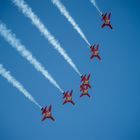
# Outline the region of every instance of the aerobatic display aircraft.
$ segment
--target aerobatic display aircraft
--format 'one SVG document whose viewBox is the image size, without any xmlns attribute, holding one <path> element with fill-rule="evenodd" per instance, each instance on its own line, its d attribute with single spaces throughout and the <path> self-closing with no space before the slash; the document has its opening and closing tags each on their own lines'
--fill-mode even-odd
<svg viewBox="0 0 140 140">
<path fill-rule="evenodd" d="M 45 119 L 51 119 L 52 121 L 56 121 L 55 120 L 52 115 L 51 111 L 52 109 L 52 105 L 50 105 L 47 109 L 47 105 L 46 107 L 41 109 L 42 113 L 42 115 L 44 115 L 44 117 L 42 119 L 43 122 Z"/>
<path fill-rule="evenodd" d="M 90 97 L 90 94 L 88 93 L 88 89 L 92 87 L 91 86 L 89 82 L 90 78 L 90 74 L 89 73 L 87 77 L 86 74 L 83 76 L 81 76 L 81 81 L 82 83 L 80 87 L 80 91 L 83 93 L 79 96 L 81 97 L 86 95 L 86 96 Z"/>
<path fill-rule="evenodd" d="M 99 54 L 99 43 L 96 47 L 96 45 L 90 46 L 90 47 L 92 54 L 90 58 L 91 59 L 93 59 L 95 57 L 99 59 L 100 61 L 101 59 L 101 58 Z"/>
<path fill-rule="evenodd" d="M 75 105 L 74 101 L 72 99 L 72 93 L 73 91 L 70 92 L 70 93 L 67 91 L 62 94 L 64 94 L 63 99 L 65 98 L 64 103 L 63 101 L 63 105 L 67 103 L 71 103 L 71 104 Z"/>
<path fill-rule="evenodd" d="M 100 27 L 104 28 L 106 26 L 110 27 L 110 29 L 113 29 L 110 21 L 111 15 L 111 14 L 110 12 L 107 16 L 107 13 L 103 14 L 102 15 L 102 19 L 104 22 L 102 26 Z"/>
<path fill-rule="evenodd" d="M 87 77 L 86 74 L 81 76 L 81 80 L 82 84 L 87 84 L 91 87 L 89 83 L 90 75 L 89 73 Z"/>
</svg>

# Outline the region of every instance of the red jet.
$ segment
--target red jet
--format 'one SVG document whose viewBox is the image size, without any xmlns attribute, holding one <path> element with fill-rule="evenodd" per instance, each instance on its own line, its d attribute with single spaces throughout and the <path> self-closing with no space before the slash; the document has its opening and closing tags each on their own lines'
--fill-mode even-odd
<svg viewBox="0 0 140 140">
<path fill-rule="evenodd" d="M 80 96 L 80 97 L 87 96 L 90 98 L 91 97 L 89 93 L 88 94 L 88 89 L 84 90 Z"/>
<path fill-rule="evenodd" d="M 89 83 L 90 75 L 91 74 L 88 74 L 87 78 L 85 73 L 84 77 L 82 74 L 81 79 L 82 84 L 87 84 L 91 87 Z"/>
<path fill-rule="evenodd" d="M 113 29 L 110 21 L 111 13 L 109 13 L 108 17 L 106 12 L 105 14 L 102 14 L 102 19 L 104 22 L 102 26 L 100 27 L 104 28 L 106 26 L 110 27 L 110 29 Z"/>
<path fill-rule="evenodd" d="M 69 91 L 65 92 L 64 93 L 63 100 L 65 97 L 64 103 L 63 101 L 63 105 L 69 102 L 70 103 L 74 105 L 75 105 L 75 104 L 72 99 L 72 92 L 73 92 L 72 90 L 69 94 L 68 92 Z"/>
<path fill-rule="evenodd" d="M 42 113 L 42 115 L 44 115 L 44 117 L 42 119 L 43 122 L 45 119 L 52 119 L 50 120 L 54 121 L 56 120 L 52 117 L 51 108 L 52 110 L 52 105 L 50 105 L 48 109 L 46 105 L 46 107 L 41 109 Z"/>
<path fill-rule="evenodd" d="M 96 45 L 90 46 L 91 52 L 92 52 L 92 56 L 89 58 L 92 59 L 95 57 L 99 59 L 101 62 L 101 58 L 99 54 L 99 53 L 98 49 L 99 51 L 99 43 L 96 47 Z"/>
</svg>

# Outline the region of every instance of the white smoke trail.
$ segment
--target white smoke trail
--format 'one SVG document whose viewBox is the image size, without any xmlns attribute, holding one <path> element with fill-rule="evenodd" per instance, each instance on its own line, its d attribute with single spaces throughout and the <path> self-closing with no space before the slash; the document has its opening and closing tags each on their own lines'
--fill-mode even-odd
<svg viewBox="0 0 140 140">
<path fill-rule="evenodd" d="M 73 27 L 80 35 L 83 39 L 88 45 L 88 46 L 92 46 L 91 45 L 82 31 L 78 25 L 67 10 L 65 6 L 58 0 L 51 0 L 54 5 L 58 8 L 62 15 L 64 15 L 69 22 Z"/>
<path fill-rule="evenodd" d="M 42 107 L 39 105 L 39 104 L 31 95 L 21 84 L 21 83 L 16 80 L 10 73 L 10 72 L 6 70 L 3 66 L 3 65 L 0 64 L 0 75 L 6 79 L 7 79 L 7 81 L 13 85 L 15 87 L 27 98 L 36 105 L 40 108 Z"/>
<path fill-rule="evenodd" d="M 37 71 L 41 72 L 42 75 L 50 81 L 50 83 L 51 83 L 63 93 L 63 91 L 57 83 L 52 77 L 49 73 L 42 65 L 32 54 L 31 52 L 27 50 L 23 44 L 21 43 L 19 39 L 17 39 L 15 35 L 8 29 L 7 28 L 2 22 L 0 25 L 0 35 L 4 37 L 4 38 L 12 47 L 16 49 L 19 53 L 20 54 L 29 62 L 31 63 L 29 64 L 32 64 Z"/>
<path fill-rule="evenodd" d="M 50 43 L 64 58 L 77 73 L 81 76 L 81 74 L 77 67 L 76 66 L 73 62 L 71 58 L 70 58 L 66 52 L 61 46 L 60 44 L 55 38 L 49 31 L 37 16 L 32 10 L 26 3 L 24 0 L 12 0 L 15 5 L 21 10 L 23 14 L 31 20 L 33 25 L 37 27 L 39 30 Z"/>
<path fill-rule="evenodd" d="M 90 0 L 91 2 L 100 14 L 101 16 L 102 14 L 102 13 L 98 6 L 99 5 L 97 5 L 95 0 Z"/>
</svg>

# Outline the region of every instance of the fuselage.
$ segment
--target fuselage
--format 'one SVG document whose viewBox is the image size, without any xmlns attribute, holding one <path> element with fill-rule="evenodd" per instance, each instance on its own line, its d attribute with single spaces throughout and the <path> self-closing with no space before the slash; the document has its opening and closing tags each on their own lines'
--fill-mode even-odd
<svg viewBox="0 0 140 140">
<path fill-rule="evenodd" d="M 94 50 L 93 53 L 95 56 L 98 55 L 99 51 L 98 53 L 98 50 Z"/>
<path fill-rule="evenodd" d="M 110 20 L 107 18 L 103 21 L 105 21 L 105 24 L 110 24 Z"/>
<path fill-rule="evenodd" d="M 49 117 L 51 117 L 51 112 L 50 111 L 46 111 L 44 114 L 44 116 L 48 118 Z"/>
<path fill-rule="evenodd" d="M 83 94 L 87 94 L 88 92 L 88 90 L 84 90 L 83 93 Z"/>
<path fill-rule="evenodd" d="M 72 96 L 67 96 L 66 99 L 66 101 L 71 101 L 72 100 Z"/>
<path fill-rule="evenodd" d="M 86 80 L 85 79 L 84 84 L 89 84 L 89 82 L 90 81 Z"/>
</svg>

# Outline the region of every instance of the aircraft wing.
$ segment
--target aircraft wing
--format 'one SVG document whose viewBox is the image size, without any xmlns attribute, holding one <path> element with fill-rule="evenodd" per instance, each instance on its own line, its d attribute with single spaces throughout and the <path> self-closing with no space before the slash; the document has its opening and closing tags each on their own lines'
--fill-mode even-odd
<svg viewBox="0 0 140 140">
<path fill-rule="evenodd" d="M 67 90 L 64 94 L 63 98 L 64 98 L 68 95 L 68 91 Z"/>
<path fill-rule="evenodd" d="M 102 18 L 104 21 L 105 17 L 106 19 L 107 13 L 105 13 Z"/>
<path fill-rule="evenodd" d="M 72 96 L 73 89 L 72 91 L 71 89 L 70 96 Z"/>
<path fill-rule="evenodd" d="M 42 119 L 43 122 L 47 117 L 44 116 Z"/>
<path fill-rule="evenodd" d="M 93 55 L 89 58 L 92 59 L 93 59 L 94 55 Z"/>
<path fill-rule="evenodd" d="M 46 112 L 47 106 L 46 107 L 42 109 L 42 115 Z"/>
<path fill-rule="evenodd" d="M 86 75 L 84 75 L 81 80 L 81 82 L 84 80 Z"/>
<path fill-rule="evenodd" d="M 49 111 L 51 111 L 52 107 L 52 105 L 49 106 Z"/>
<path fill-rule="evenodd" d="M 90 78 L 90 73 L 87 78 L 88 81 Z"/>
<path fill-rule="evenodd" d="M 108 17 L 110 20 L 111 14 L 111 13 L 109 13 Z"/>
</svg>

